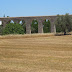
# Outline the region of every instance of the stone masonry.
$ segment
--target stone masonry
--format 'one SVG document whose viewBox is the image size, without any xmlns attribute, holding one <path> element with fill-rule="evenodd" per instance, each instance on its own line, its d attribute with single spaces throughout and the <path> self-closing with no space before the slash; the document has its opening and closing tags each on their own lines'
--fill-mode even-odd
<svg viewBox="0 0 72 72">
<path fill-rule="evenodd" d="M 34 16 L 36 17 L 32 16 L 34 17 L 8 17 L 0 18 L 0 22 L 1 20 L 2 22 L 3 29 L 6 25 L 7 24 L 11 21 L 11 20 L 15 22 L 15 23 L 19 23 L 21 21 L 25 21 L 26 27 L 26 32 L 27 34 L 31 34 L 31 24 L 34 19 L 36 19 L 38 22 L 38 33 L 43 33 L 43 22 L 46 18 L 47 19 L 50 21 L 51 25 L 51 33 L 56 33 L 56 27 L 54 23 L 56 21 L 57 17 L 58 16 Z"/>
</svg>

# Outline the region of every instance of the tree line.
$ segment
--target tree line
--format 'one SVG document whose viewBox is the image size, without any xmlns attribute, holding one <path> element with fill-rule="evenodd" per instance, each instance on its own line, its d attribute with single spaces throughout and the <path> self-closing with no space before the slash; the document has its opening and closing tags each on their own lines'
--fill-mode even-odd
<svg viewBox="0 0 72 72">
<path fill-rule="evenodd" d="M 55 21 L 56 27 L 56 31 L 59 32 L 64 32 L 64 34 L 65 36 L 67 32 L 71 32 L 72 30 L 72 15 L 71 17 L 68 13 L 64 15 L 57 15 L 57 20 Z"/>
</svg>

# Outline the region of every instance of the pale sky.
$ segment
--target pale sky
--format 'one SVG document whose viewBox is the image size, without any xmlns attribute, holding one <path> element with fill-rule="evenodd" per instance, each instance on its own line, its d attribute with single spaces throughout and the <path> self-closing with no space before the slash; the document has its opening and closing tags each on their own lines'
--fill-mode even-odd
<svg viewBox="0 0 72 72">
<path fill-rule="evenodd" d="M 63 14 L 67 13 L 72 14 L 72 0 L 0 0 L 0 17 L 3 17 L 5 13 L 5 16 L 15 17 L 22 16 L 45 16 L 48 15 L 46 16 L 51 15 Z"/>
</svg>

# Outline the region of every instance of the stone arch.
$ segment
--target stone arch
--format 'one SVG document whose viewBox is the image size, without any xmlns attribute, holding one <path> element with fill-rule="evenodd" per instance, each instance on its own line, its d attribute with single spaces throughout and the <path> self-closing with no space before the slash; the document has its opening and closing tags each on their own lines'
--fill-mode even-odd
<svg viewBox="0 0 72 72">
<path fill-rule="evenodd" d="M 8 24 L 12 21 L 10 20 L 9 20 L 5 23 Z"/>
<path fill-rule="evenodd" d="M 38 33 L 38 23 L 37 19 L 33 19 L 32 21 L 31 28 L 31 33 Z"/>
<path fill-rule="evenodd" d="M 21 24 L 24 30 L 25 35 L 26 33 L 26 25 L 24 20 L 20 20 L 19 24 Z"/>
<path fill-rule="evenodd" d="M 13 20 L 15 24 L 19 24 L 20 20 L 21 19 L 13 19 Z"/>
<path fill-rule="evenodd" d="M 49 19 L 45 19 L 43 22 L 43 32 L 46 33 L 50 33 L 51 31 L 51 24 Z"/>
</svg>

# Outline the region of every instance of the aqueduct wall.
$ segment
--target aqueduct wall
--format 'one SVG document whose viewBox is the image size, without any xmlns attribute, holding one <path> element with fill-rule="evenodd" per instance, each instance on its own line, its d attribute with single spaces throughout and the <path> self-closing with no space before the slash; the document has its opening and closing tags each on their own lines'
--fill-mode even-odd
<svg viewBox="0 0 72 72">
<path fill-rule="evenodd" d="M 26 32 L 27 34 L 31 34 L 31 24 L 34 19 L 36 19 L 38 22 L 38 33 L 43 33 L 43 22 L 46 18 L 47 19 L 50 21 L 51 25 L 51 33 L 56 33 L 56 28 L 54 23 L 57 17 L 58 16 L 37 16 L 33 17 L 8 17 L 0 18 L 0 21 L 2 21 L 3 29 L 6 25 L 7 24 L 12 20 L 16 23 L 19 23 L 21 21 L 25 21 L 26 27 Z"/>
</svg>

